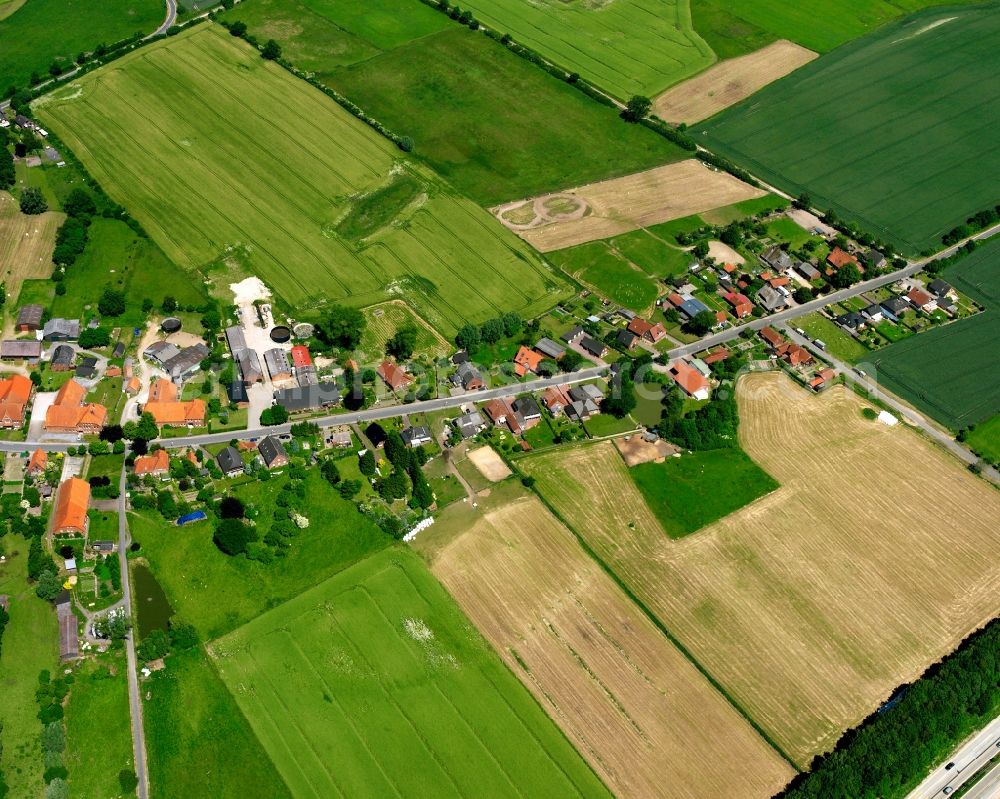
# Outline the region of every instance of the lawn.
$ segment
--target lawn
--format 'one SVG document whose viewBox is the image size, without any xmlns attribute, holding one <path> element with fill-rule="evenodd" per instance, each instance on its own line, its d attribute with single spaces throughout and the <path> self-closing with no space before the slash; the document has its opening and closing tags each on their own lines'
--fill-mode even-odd
<svg viewBox="0 0 1000 799">
<path fill-rule="evenodd" d="M 66 711 L 66 748 L 64 759 L 74 794 L 83 797 L 122 797 L 118 774 L 121 770 L 134 768 L 125 658 L 118 654 L 85 661 L 76 673 Z"/>
<path fill-rule="evenodd" d="M 853 363 L 866 359 L 871 355 L 870 351 L 860 342 L 833 322 L 817 312 L 813 312 L 792 321 L 790 325 L 803 329 L 810 339 L 820 339 L 825 345 L 826 350 L 833 356 Z"/>
<path fill-rule="evenodd" d="M 510 52 L 501 44 L 454 24 L 449 30 L 416 41 L 353 66 L 322 74 L 323 80 L 352 99 L 391 128 L 414 139 L 416 153 L 458 189 L 485 206 L 645 170 L 684 157 L 685 152 L 645 128 L 622 124 L 614 110 L 597 104 L 577 90 Z M 402 8 L 417 0 L 395 0 Z M 299 24 L 308 27 L 314 18 L 306 17 Z"/>
<path fill-rule="evenodd" d="M 1000 463 L 1000 415 L 995 415 L 976 425 L 968 436 L 967 445 L 982 457 L 994 463 Z"/>
<path fill-rule="evenodd" d="M 994 57 L 1000 42 L 1000 4 L 989 4 L 924 12 L 887 26 L 816 60 L 700 126 L 695 134 L 709 146 L 794 195 L 807 190 L 815 206 L 834 209 L 841 218 L 853 220 L 902 251 L 911 253 L 940 247 L 941 236 L 975 212 L 997 203 L 994 175 L 1000 167 L 1000 151 L 992 146 L 992 132 L 1000 115 L 1000 95 L 981 90 L 1000 81 L 1000 62 Z M 828 13 L 814 15 L 816 25 L 827 26 Z M 769 14 L 777 3 L 752 4 Z M 811 3 L 784 6 L 797 12 Z"/>
<path fill-rule="evenodd" d="M 268 565 L 222 554 L 212 541 L 213 529 L 211 520 L 179 528 L 153 513 L 131 514 L 129 520 L 131 530 L 179 618 L 195 625 L 206 639 L 217 637 L 304 590 L 386 545 L 387 537 L 357 512 L 352 503 L 342 499 L 315 470 L 310 470 L 307 483 L 310 526 L 294 537 L 287 555 Z M 260 533 L 264 534 L 274 513 L 274 500 L 285 478 L 275 478 L 265 483 L 251 482 L 232 489 L 231 493 L 259 510 Z M 219 596 L 225 596 L 225 602 L 216 601 Z"/>
<path fill-rule="evenodd" d="M 882 385 L 954 430 L 983 422 L 1000 412 L 1000 356 L 996 347 L 984 345 L 1000 338 L 1000 239 L 995 239 L 947 269 L 942 276 L 960 291 L 986 307 L 986 312 L 911 337 L 880 350 L 870 358 Z"/>
<path fill-rule="evenodd" d="M 566 272 L 614 302 L 632 309 L 639 313 L 647 312 L 652 308 L 659 291 L 657 284 L 648 274 L 634 267 L 600 240 L 548 253 L 547 257 Z"/>
<path fill-rule="evenodd" d="M 537 51 L 569 72 L 575 72 L 623 100 L 634 94 L 652 95 L 706 68 L 714 62 L 716 56 L 692 27 L 688 0 L 616 0 L 612 3 L 593 3 L 582 0 L 528 2 L 524 0 L 473 0 L 463 6 L 471 9 L 476 18 L 496 30 L 509 33 L 517 42 Z"/>
<path fill-rule="evenodd" d="M 174 262 L 186 269 L 204 268 L 222 297 L 232 279 L 257 273 L 286 305 L 318 315 L 321 305 L 340 301 L 363 306 L 401 294 L 418 304 L 428 321 L 448 336 L 466 321 L 480 321 L 507 309 L 531 316 L 561 299 L 568 288 L 521 242 L 474 205 L 319 92 L 214 25 L 206 24 L 135 52 L 36 103 L 36 113 L 68 142 L 114 199 L 130 210 Z M 365 196 L 404 175 L 420 183 L 423 194 L 382 229 L 359 242 L 339 235 L 338 225 Z M 280 117 L 290 121 L 278 127 L 270 121 Z M 141 106 L 130 99 L 142 95 Z"/>
<path fill-rule="evenodd" d="M 665 279 L 685 272 L 692 259 L 691 254 L 676 246 L 672 246 L 645 228 L 606 240 L 607 245 L 617 251 L 621 256 L 637 266 L 653 278 Z"/>
<path fill-rule="evenodd" d="M 667 458 L 664 462 L 640 464 L 628 470 L 640 491 L 668 535 L 672 538 L 679 538 L 699 530 L 777 488 L 778 483 L 739 448 L 687 453 L 678 458 Z"/>
<path fill-rule="evenodd" d="M 150 695 L 144 702 L 143 710 L 151 795 L 161 797 L 210 796 L 225 799 L 265 796 L 271 799 L 291 799 L 291 794 L 235 701 L 202 649 L 197 648 L 166 659 L 166 670 L 158 672 L 142 689 Z"/>
<path fill-rule="evenodd" d="M 27 87 L 32 72 L 48 79 L 50 66 L 55 60 L 65 69 L 72 67 L 74 60 L 81 51 L 92 51 L 99 43 L 112 44 L 137 32 L 150 33 L 163 21 L 165 14 L 164 5 L 158 0 L 103 0 L 99 3 L 91 3 L 84 0 L 30 0 L 9 17 L 0 20 L 0 73 L 4 90 L 9 86 Z"/>
<path fill-rule="evenodd" d="M 294 796 L 367 795 L 501 796 L 524 795 L 544 796 L 605 795 L 604 787 L 528 693 L 510 673 L 415 554 L 407 548 L 391 547 L 317 586 L 210 645 L 222 677 Z"/>
<path fill-rule="evenodd" d="M 584 428 L 591 437 L 599 437 L 620 435 L 637 429 L 638 423 L 630 416 L 619 419 L 609 414 L 597 414 L 584 422 Z"/>
<path fill-rule="evenodd" d="M 44 789 L 42 777 L 44 767 L 39 740 L 41 725 L 36 716 L 38 709 L 35 698 L 39 672 L 44 669 L 55 671 L 58 665 L 58 632 L 56 614 L 50 604 L 36 597 L 33 589 L 26 584 L 28 542 L 19 536 L 7 535 L 2 541 L 7 560 L 0 565 L 0 593 L 10 596 L 10 620 L 4 632 L 0 666 L 3 700 L 0 704 L 0 722 L 3 726 L 2 770 L 12 797 L 41 796 Z"/>
<path fill-rule="evenodd" d="M 17 203 L 9 193 L 0 191 L 0 279 L 4 284 L 11 304 L 17 299 L 23 281 L 27 279 L 44 279 L 51 275 L 53 267 L 51 259 L 57 229 L 65 217 L 56 211 L 48 211 L 40 215 L 25 215 L 20 212 Z"/>
<path fill-rule="evenodd" d="M 386 344 L 400 328 L 407 324 L 415 325 L 417 332 L 415 354 L 439 357 L 448 353 L 453 347 L 425 323 L 402 301 L 394 301 L 367 308 L 364 312 L 367 324 L 361 339 L 360 348 L 363 358 L 372 361 L 382 360 L 386 353 Z"/>
</svg>

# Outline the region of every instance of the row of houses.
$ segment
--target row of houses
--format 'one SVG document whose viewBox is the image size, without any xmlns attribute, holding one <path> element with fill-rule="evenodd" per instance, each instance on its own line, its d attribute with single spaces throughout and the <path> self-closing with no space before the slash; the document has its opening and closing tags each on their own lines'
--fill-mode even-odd
<svg viewBox="0 0 1000 799">
<path fill-rule="evenodd" d="M 872 303 L 859 311 L 848 311 L 836 317 L 835 321 L 841 326 L 851 331 L 856 332 L 885 321 L 896 323 L 909 311 L 921 312 L 930 314 L 940 310 L 951 318 L 958 314 L 958 295 L 952 286 L 944 280 L 934 279 L 927 284 L 926 289 L 913 285 L 905 295 L 897 295 L 876 303 Z"/>
</svg>

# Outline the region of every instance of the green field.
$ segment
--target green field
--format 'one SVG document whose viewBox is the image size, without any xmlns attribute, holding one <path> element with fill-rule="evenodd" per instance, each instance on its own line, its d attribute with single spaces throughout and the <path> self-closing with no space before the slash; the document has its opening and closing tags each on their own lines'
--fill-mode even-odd
<svg viewBox="0 0 1000 799">
<path fill-rule="evenodd" d="M 201 25 L 180 35 L 137 51 L 38 102 L 37 114 L 69 143 L 112 197 L 131 211 L 174 262 L 185 268 L 205 268 L 222 297 L 232 279 L 256 273 L 291 307 L 309 310 L 334 300 L 363 306 L 403 293 L 435 327 L 448 335 L 467 320 L 481 320 L 508 309 L 530 316 L 558 301 L 568 289 L 528 247 L 475 206 L 320 93 L 214 25 Z M 367 194 L 389 184 L 401 173 L 422 185 L 421 196 L 381 230 L 361 241 L 339 235 L 337 226 Z"/>
<path fill-rule="evenodd" d="M 705 134 L 706 144 L 792 194 L 808 191 L 817 206 L 832 209 L 906 252 L 939 248 L 941 235 L 980 209 L 995 205 L 998 199 L 994 176 L 1000 167 L 1000 150 L 992 146 L 994 130 L 1000 118 L 1000 94 L 983 88 L 1000 84 L 1000 61 L 994 56 L 1000 44 L 1000 4 L 924 12 L 892 24 L 807 65 L 699 127 L 698 136 Z"/>
<path fill-rule="evenodd" d="M 994 239 L 947 269 L 942 276 L 960 291 L 986 306 L 986 311 L 966 319 L 913 336 L 880 350 L 870 357 L 881 384 L 950 428 L 958 429 L 983 422 L 1000 412 L 1000 354 L 991 343 L 1000 340 L 1000 239 Z M 988 427 L 981 435 L 989 438 Z"/>
<path fill-rule="evenodd" d="M 508 33 L 519 43 L 535 50 L 568 71 L 577 73 L 620 98 L 626 98 L 634 94 L 652 95 L 710 66 L 716 58 L 708 45 L 693 29 L 688 0 L 616 0 L 609 2 L 582 0 L 530 2 L 526 0 L 473 0 L 461 7 L 469 7 L 477 19 L 495 30 Z"/>
<path fill-rule="evenodd" d="M 42 752 L 39 742 L 41 725 L 36 716 L 38 708 L 35 698 L 39 672 L 44 669 L 54 671 L 58 665 L 58 632 L 56 614 L 50 604 L 38 598 L 27 582 L 27 560 L 28 542 L 18 536 L 8 535 L 2 539 L 7 560 L 0 565 L 0 593 L 10 596 L 10 619 L 4 632 L 0 660 L 0 685 L 3 691 L 0 706 L 0 721 L 3 725 L 2 771 L 10 789 L 10 797 L 40 797 L 44 791 Z"/>
<path fill-rule="evenodd" d="M 418 355 L 442 356 L 450 352 L 451 346 L 423 324 L 409 307 L 399 301 L 366 308 L 364 312 L 367 324 L 361 340 L 360 348 L 362 357 L 371 361 L 379 360 L 386 354 L 385 350 L 386 344 L 403 325 L 410 324 L 416 326 L 418 333 L 414 352 Z"/>
<path fill-rule="evenodd" d="M 130 529 L 179 618 L 195 625 L 206 639 L 217 637 L 314 585 L 386 545 L 387 537 L 327 484 L 314 468 L 306 478 L 310 525 L 293 538 L 286 556 L 269 565 L 223 555 L 212 541 L 213 529 L 209 521 L 179 528 L 154 513 L 130 514 Z M 259 511 L 259 531 L 265 535 L 275 510 L 275 499 L 284 481 L 280 477 L 264 483 L 256 482 L 234 488 L 230 492 Z M 187 564 L 198 564 L 197 568 L 189 568 Z"/>
<path fill-rule="evenodd" d="M 1000 463 L 1000 415 L 996 415 L 976 425 L 974 430 L 969 435 L 967 441 L 968 446 L 983 457 L 994 463 Z"/>
<path fill-rule="evenodd" d="M 210 646 L 220 672 L 294 796 L 606 796 L 602 784 L 535 702 L 473 628 L 416 555 L 404 548 L 392 548 L 372 557 L 256 619 Z"/>
<path fill-rule="evenodd" d="M 658 285 L 648 275 L 632 266 L 602 240 L 548 253 L 547 257 L 566 272 L 613 301 L 641 313 L 650 310 L 658 294 Z"/>
<path fill-rule="evenodd" d="M 692 15 L 695 29 L 722 59 L 737 56 L 759 48 L 778 39 L 789 39 L 811 50 L 826 52 L 861 36 L 900 16 L 931 6 L 958 4 L 952 0 L 838 0 L 835 4 L 825 0 L 803 0 L 794 4 L 777 0 L 692 0 Z"/>
<path fill-rule="evenodd" d="M 152 797 L 183 797 L 210 796 L 214 799 L 243 799 L 261 796 L 270 799 L 291 799 L 291 795 L 240 709 L 203 650 L 198 648 L 168 657 L 165 668 L 144 685 L 143 712 L 151 792 Z"/>
<path fill-rule="evenodd" d="M 351 4 L 326 0 L 264 0 L 235 6 L 224 18 L 244 21 L 257 37 L 275 36 L 294 65 L 310 71 L 396 131 L 414 138 L 415 154 L 475 201 L 488 205 L 634 172 L 680 158 L 684 153 L 646 128 L 622 125 L 614 110 L 598 105 L 575 89 L 509 52 L 502 45 L 457 24 L 416 0 L 382 0 L 377 4 L 365 4 L 365 14 L 359 17 Z M 410 37 L 395 34 L 404 23 Z M 586 144 L 581 144 L 580 131 L 586 131 Z M 395 35 L 381 35 L 387 26 Z"/>
<path fill-rule="evenodd" d="M 49 76 L 49 66 L 56 60 L 64 70 L 71 68 L 76 57 L 82 51 L 90 52 L 102 43 L 111 44 L 139 32 L 150 33 L 161 24 L 165 16 L 164 4 L 158 0 L 102 0 L 98 4 L 79 0 L 28 0 L 17 11 L 0 21 L 0 82 L 3 90 L 10 86 L 27 87 L 33 71 L 46 80 Z"/>
<path fill-rule="evenodd" d="M 687 453 L 680 458 L 668 458 L 662 463 L 641 464 L 628 470 L 653 513 L 671 538 L 678 538 L 696 531 L 778 488 L 778 483 L 739 448 Z"/>
<path fill-rule="evenodd" d="M 853 337 L 842 328 L 816 311 L 793 320 L 792 325 L 803 329 L 810 339 L 820 339 L 826 346 L 826 350 L 835 357 L 854 363 L 868 359 L 871 353 L 863 344 Z"/>
</svg>

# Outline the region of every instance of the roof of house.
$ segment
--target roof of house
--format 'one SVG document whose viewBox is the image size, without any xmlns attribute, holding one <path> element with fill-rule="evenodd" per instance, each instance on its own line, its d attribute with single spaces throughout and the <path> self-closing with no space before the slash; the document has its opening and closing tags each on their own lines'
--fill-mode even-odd
<svg viewBox="0 0 1000 799">
<path fill-rule="evenodd" d="M 36 359 L 40 358 L 42 351 L 42 342 L 37 340 L 29 339 L 8 339 L 0 342 L 0 358 L 9 359 Z"/>
<path fill-rule="evenodd" d="M 69 366 L 74 363 L 76 354 L 74 348 L 68 344 L 58 344 L 51 352 L 51 365 Z"/>
<path fill-rule="evenodd" d="M 864 256 L 867 263 L 874 266 L 879 264 L 885 261 L 885 255 L 881 252 L 873 248 L 869 248 L 866 252 Z"/>
<path fill-rule="evenodd" d="M 791 365 L 795 365 L 806 364 L 812 361 L 812 356 L 806 349 L 793 342 L 785 342 L 778 347 L 776 351 L 779 356 Z"/>
<path fill-rule="evenodd" d="M 882 301 L 880 304 L 883 309 L 896 316 L 910 308 L 909 304 L 901 297 L 895 296 Z"/>
<path fill-rule="evenodd" d="M 220 451 L 216 458 L 218 464 L 223 473 L 227 474 L 239 470 L 243 470 L 244 466 L 240 453 L 233 446 L 228 446 Z"/>
<path fill-rule="evenodd" d="M 279 390 L 274 393 L 275 402 L 290 412 L 297 412 L 327 407 L 339 403 L 341 398 L 340 391 L 336 384 L 331 381 L 323 381 L 313 384 Z"/>
<path fill-rule="evenodd" d="M 258 451 L 265 463 L 268 467 L 277 460 L 283 458 L 287 458 L 287 454 L 283 445 L 279 439 L 272 435 L 268 435 L 259 442 L 257 447 Z"/>
<path fill-rule="evenodd" d="M 678 360 L 671 365 L 669 372 L 678 385 L 689 394 L 693 396 L 698 393 L 709 389 L 709 382 L 701 373 L 687 362 L 682 360 Z"/>
<path fill-rule="evenodd" d="M 74 379 L 70 379 L 60 387 L 53 401 L 53 405 L 79 406 L 82 402 L 86 394 L 86 389 Z"/>
<path fill-rule="evenodd" d="M 288 353 L 284 350 L 279 348 L 272 348 L 264 351 L 264 360 L 268 373 L 272 379 L 277 377 L 291 374 L 291 364 L 288 357 Z"/>
<path fill-rule="evenodd" d="M 145 358 L 156 360 L 161 364 L 180 353 L 180 348 L 169 342 L 162 340 L 153 343 L 144 350 L 143 354 Z"/>
<path fill-rule="evenodd" d="M 414 446 L 431 440 L 431 434 L 428 426 L 411 426 L 401 431 L 400 436 L 404 443 L 408 446 Z"/>
<path fill-rule="evenodd" d="M 561 340 L 568 342 L 570 342 L 583 335 L 585 331 L 581 326 L 578 325 L 567 331 L 560 336 Z"/>
<path fill-rule="evenodd" d="M 240 369 L 242 379 L 247 382 L 252 382 L 263 378 L 263 371 L 258 354 L 255 350 L 245 349 L 235 354 L 235 359 Z"/>
<path fill-rule="evenodd" d="M 77 319 L 54 318 L 49 320 L 43 327 L 43 338 L 48 338 L 54 336 L 65 338 L 74 339 L 79 338 L 80 328 L 80 321 Z"/>
<path fill-rule="evenodd" d="M 563 407 L 571 401 L 567 395 L 565 386 L 550 386 L 542 393 L 541 398 L 542 403 L 545 407 L 550 409 Z"/>
<path fill-rule="evenodd" d="M 571 387 L 568 392 L 569 398 L 574 401 L 587 400 L 598 402 L 605 396 L 599 387 L 590 383 Z"/>
<path fill-rule="evenodd" d="M 465 350 L 458 350 L 451 358 L 451 362 L 456 365 L 460 365 L 466 363 L 470 361 L 469 353 Z"/>
<path fill-rule="evenodd" d="M 483 410 L 490 419 L 496 424 L 504 420 L 511 414 L 511 410 L 506 401 L 499 399 L 492 399 L 483 406 Z"/>
<path fill-rule="evenodd" d="M 30 457 L 27 466 L 27 472 L 44 471 L 47 466 L 47 452 L 39 448 L 34 451 Z"/>
<path fill-rule="evenodd" d="M 292 364 L 296 369 L 313 365 L 310 353 L 307 346 L 301 345 L 296 345 L 291 348 L 291 352 Z"/>
<path fill-rule="evenodd" d="M 136 458 L 133 466 L 133 470 L 136 475 L 163 474 L 169 471 L 169 456 L 166 450 L 160 449 L 145 456 L 141 456 Z"/>
<path fill-rule="evenodd" d="M 936 278 L 929 283 L 927 287 L 929 291 L 938 296 L 947 294 L 953 290 L 953 287 L 948 283 L 940 278 Z"/>
<path fill-rule="evenodd" d="M 86 526 L 90 495 L 90 483 L 76 477 L 72 477 L 60 484 L 57 494 L 53 516 L 53 531 L 74 530 L 83 530 Z"/>
<path fill-rule="evenodd" d="M 851 264 L 856 266 L 860 266 L 857 258 L 839 247 L 834 247 L 828 255 L 826 260 L 833 266 L 839 269 Z"/>
<path fill-rule="evenodd" d="M 796 267 L 799 272 L 809 279 L 814 279 L 820 276 L 820 271 L 813 265 L 807 262 L 800 262 Z"/>
<path fill-rule="evenodd" d="M 19 374 L 13 375 L 0 379 L 0 401 L 7 403 L 14 403 L 22 405 L 27 403 L 31 395 L 33 385 L 29 378 Z"/>
<path fill-rule="evenodd" d="M 136 394 L 141 390 L 141 380 L 136 376 L 131 376 L 125 384 L 124 389 L 127 393 Z"/>
<path fill-rule="evenodd" d="M 934 298 L 927 292 L 921 289 L 914 287 L 907 295 L 907 299 L 916 306 L 922 307 L 932 302 Z"/>
<path fill-rule="evenodd" d="M 863 309 L 862 312 L 866 317 L 872 318 L 882 315 L 882 310 L 881 306 L 876 303 L 872 303 Z"/>
<path fill-rule="evenodd" d="M 762 253 L 761 258 L 774 269 L 779 270 L 784 270 L 791 268 L 795 265 L 793 259 L 779 246 L 776 245 L 769 248 Z"/>
<path fill-rule="evenodd" d="M 384 428 L 377 422 L 371 422 L 365 429 L 365 435 L 374 446 L 378 447 L 385 443 L 387 439 L 387 434 Z"/>
<path fill-rule="evenodd" d="M 234 357 L 240 352 L 248 348 L 244 333 L 242 327 L 238 326 L 230 326 L 225 329 L 225 334 L 227 342 Z"/>
<path fill-rule="evenodd" d="M 179 375 L 184 376 L 199 369 L 202 361 L 210 355 L 210 350 L 203 344 L 199 343 L 185 348 L 166 360 L 162 362 L 163 369 L 172 375 Z"/>
<path fill-rule="evenodd" d="M 21 307 L 18 312 L 16 323 L 17 327 L 26 326 L 36 328 L 41 325 L 41 320 L 44 314 L 44 309 L 42 305 L 38 304 L 28 304 Z"/>
<path fill-rule="evenodd" d="M 606 345 L 590 336 L 584 336 L 580 341 L 580 346 L 588 352 L 599 357 L 607 350 Z"/>
<path fill-rule="evenodd" d="M 231 403 L 245 403 L 249 402 L 249 397 L 245 383 L 241 380 L 234 380 L 226 389 L 227 395 Z"/>
<path fill-rule="evenodd" d="M 472 385 L 477 382 L 484 384 L 483 378 L 481 374 L 470 361 L 464 361 L 459 363 L 455 375 L 458 381 L 464 388 L 468 388 Z"/>
<path fill-rule="evenodd" d="M 770 326 L 766 326 L 760 330 L 760 334 L 763 339 L 772 346 L 776 347 L 783 343 L 784 339 L 779 332 Z"/>
<path fill-rule="evenodd" d="M 199 398 L 186 401 L 167 401 L 147 402 L 143 410 L 151 414 L 158 425 L 171 425 L 188 424 L 199 426 L 204 423 L 207 407 L 205 401 Z"/>
<path fill-rule="evenodd" d="M 620 346 L 629 349 L 634 346 L 638 336 L 626 329 L 620 329 L 616 336 L 616 343 Z"/>
<path fill-rule="evenodd" d="M 658 322 L 653 323 L 639 317 L 634 317 L 627 327 L 628 331 L 638 336 L 649 336 L 654 339 L 659 339 L 666 335 L 665 329 L 662 323 Z"/>
<path fill-rule="evenodd" d="M 515 371 L 517 375 L 522 376 L 528 372 L 536 372 L 540 364 L 544 358 L 543 354 L 527 348 L 526 346 L 522 345 L 514 357 Z"/>
<path fill-rule="evenodd" d="M 318 384 L 319 380 L 317 371 L 315 366 L 309 365 L 296 368 L 296 378 L 300 387 L 306 387 Z"/>
<path fill-rule="evenodd" d="M 677 308 L 687 316 L 691 318 L 702 312 L 710 310 L 706 304 L 697 298 L 691 297 L 684 300 Z"/>
<path fill-rule="evenodd" d="M 113 357 L 119 358 L 125 353 L 126 347 L 123 342 L 118 342 L 115 346 L 113 350 Z"/>
<path fill-rule="evenodd" d="M 516 398 L 512 403 L 512 407 L 515 412 L 520 414 L 523 418 L 528 419 L 540 417 L 541 413 L 541 409 L 535 399 L 530 396 Z"/>
<path fill-rule="evenodd" d="M 377 369 L 377 374 L 388 386 L 394 390 L 406 387 L 413 382 L 413 378 L 400 367 L 391 361 L 384 360 Z"/>
<path fill-rule="evenodd" d="M 543 337 L 536 342 L 534 349 L 541 353 L 545 356 L 557 360 L 565 354 L 565 348 L 556 342 L 549 338 Z"/>
<path fill-rule="evenodd" d="M 788 304 L 785 296 L 769 285 L 765 285 L 757 293 L 758 302 L 768 310 L 776 310 L 784 307 Z"/>
<path fill-rule="evenodd" d="M 865 318 L 859 313 L 855 311 L 848 311 L 836 317 L 836 322 L 842 326 L 855 329 L 865 324 Z"/>
<path fill-rule="evenodd" d="M 702 359 L 704 363 L 710 365 L 727 359 L 732 355 L 731 351 L 724 347 L 720 347 L 711 352 Z"/>
</svg>

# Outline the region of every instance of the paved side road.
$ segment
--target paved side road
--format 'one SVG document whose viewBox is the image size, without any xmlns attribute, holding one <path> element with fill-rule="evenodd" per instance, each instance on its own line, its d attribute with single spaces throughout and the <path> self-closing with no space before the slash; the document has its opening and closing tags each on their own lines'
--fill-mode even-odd
<svg viewBox="0 0 1000 799">
<path fill-rule="evenodd" d="M 138 780 L 137 793 L 139 799 L 148 799 L 148 778 L 141 698 L 137 670 L 134 633 L 130 631 L 126 639 L 126 647 L 128 678 L 128 687 L 135 770 Z M 124 466 L 120 475 L 119 490 L 119 559 L 122 577 L 123 598 L 122 603 L 131 619 L 134 609 L 131 595 L 130 578 L 127 559 L 127 549 L 131 541 L 127 520 L 127 480 Z"/>
<path fill-rule="evenodd" d="M 1000 715 L 982 729 L 968 739 L 942 763 L 913 791 L 908 795 L 906 799 L 935 799 L 942 798 L 955 791 L 969 780 L 993 758 L 1000 754 Z M 1000 795 L 1000 767 L 994 767 L 990 773 L 967 794 L 965 798 L 994 799 Z M 946 768 L 949 763 L 955 764 L 951 769 Z M 951 788 L 946 795 L 945 788 Z"/>
</svg>

